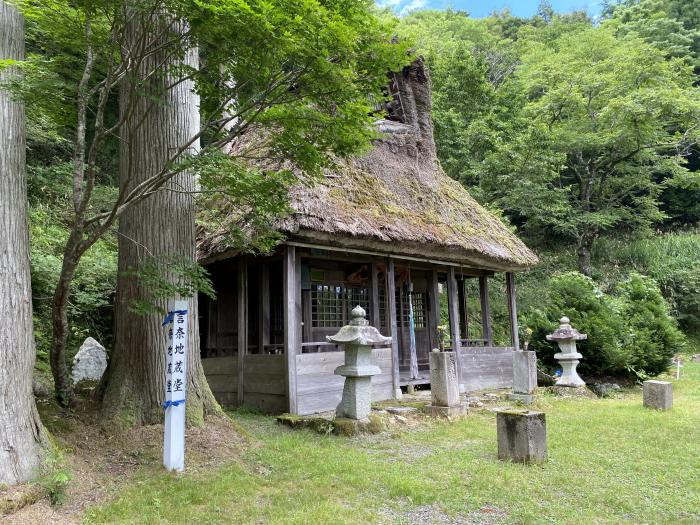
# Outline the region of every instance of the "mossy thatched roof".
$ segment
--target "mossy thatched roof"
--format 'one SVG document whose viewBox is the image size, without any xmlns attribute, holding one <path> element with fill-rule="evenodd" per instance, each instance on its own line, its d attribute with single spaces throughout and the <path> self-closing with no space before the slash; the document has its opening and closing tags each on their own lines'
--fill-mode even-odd
<svg viewBox="0 0 700 525">
<path fill-rule="evenodd" d="M 476 202 L 461 184 L 446 176 L 440 166 L 435 153 L 430 114 L 430 83 L 420 61 L 395 76 L 404 123 L 385 120 L 376 123 L 381 137 L 376 140 L 370 152 L 364 156 L 341 162 L 316 185 L 300 185 L 291 189 L 290 198 L 293 214 L 280 221 L 279 228 L 289 239 L 332 247 L 370 250 L 374 252 L 447 261 L 470 267 L 498 270 L 519 270 L 534 265 L 538 258 L 501 221 Z M 226 237 L 222 232 L 209 232 L 199 236 L 199 258 L 212 259 L 227 249 Z"/>
</svg>

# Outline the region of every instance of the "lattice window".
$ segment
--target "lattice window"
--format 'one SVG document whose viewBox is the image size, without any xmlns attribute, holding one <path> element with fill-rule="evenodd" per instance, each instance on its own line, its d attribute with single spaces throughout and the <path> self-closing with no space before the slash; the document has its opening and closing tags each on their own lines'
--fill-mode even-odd
<svg viewBox="0 0 700 525">
<path fill-rule="evenodd" d="M 380 327 L 385 330 L 387 329 L 386 314 L 387 310 L 386 309 L 386 290 L 384 286 L 380 286 L 378 292 L 379 305 Z"/>
<path fill-rule="evenodd" d="M 369 291 L 367 288 L 359 287 L 350 287 L 345 289 L 346 293 L 347 307 L 347 319 L 351 319 L 350 312 L 356 306 L 361 306 L 365 311 L 368 317 L 370 313 L 370 306 Z"/>
<path fill-rule="evenodd" d="M 413 292 L 411 296 L 413 308 L 414 320 L 414 329 L 421 329 L 426 328 L 427 324 L 426 299 L 426 294 L 424 293 Z M 396 300 L 398 305 L 400 300 L 403 300 L 402 308 L 400 311 L 402 315 L 399 315 L 398 323 L 400 327 L 408 328 L 410 324 L 409 306 L 408 301 L 409 293 L 399 293 L 397 288 Z"/>
<path fill-rule="evenodd" d="M 321 328 L 330 327 L 338 327 L 343 325 L 344 310 L 343 297 L 343 287 L 339 285 L 321 284 L 316 284 L 312 286 L 311 294 L 312 316 L 312 326 Z"/>
<path fill-rule="evenodd" d="M 426 313 L 426 293 L 414 293 L 411 295 L 413 304 L 414 316 L 414 325 L 416 329 L 426 328 L 427 324 Z"/>
<path fill-rule="evenodd" d="M 351 318 L 350 311 L 359 304 L 369 315 L 369 289 L 362 287 L 346 287 L 340 284 L 313 284 L 311 291 L 311 320 L 313 328 L 339 328 L 346 324 Z"/>
</svg>

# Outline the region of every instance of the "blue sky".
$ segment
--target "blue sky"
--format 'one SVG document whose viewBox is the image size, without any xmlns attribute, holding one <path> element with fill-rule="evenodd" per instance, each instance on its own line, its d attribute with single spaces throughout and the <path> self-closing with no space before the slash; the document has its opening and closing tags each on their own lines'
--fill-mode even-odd
<svg viewBox="0 0 700 525">
<path fill-rule="evenodd" d="M 397 14 L 405 14 L 413 10 L 422 9 L 445 9 L 450 7 L 456 10 L 468 11 L 473 17 L 485 17 L 495 10 L 509 9 L 513 15 L 527 17 L 536 14 L 539 0 L 377 0 L 377 5 L 391 7 Z M 600 0 L 551 0 L 554 10 L 561 13 L 565 13 L 585 9 L 592 17 L 600 12 Z"/>
</svg>

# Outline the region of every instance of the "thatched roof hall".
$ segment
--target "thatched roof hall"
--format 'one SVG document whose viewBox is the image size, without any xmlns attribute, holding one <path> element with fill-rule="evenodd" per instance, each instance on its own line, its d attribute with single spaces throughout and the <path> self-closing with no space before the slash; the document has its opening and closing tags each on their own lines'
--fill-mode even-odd
<svg viewBox="0 0 700 525">
<path fill-rule="evenodd" d="M 392 92 L 394 96 L 389 119 L 376 122 L 380 135 L 367 155 L 342 162 L 314 186 L 299 186 L 292 189 L 290 197 L 293 213 L 278 224 L 289 240 L 322 246 L 369 251 L 373 253 L 454 263 L 467 267 L 501 271 L 515 271 L 528 268 L 537 262 L 537 257 L 497 218 L 476 202 L 461 184 L 446 176 L 437 159 L 433 134 L 430 79 L 420 58 L 399 72 L 392 75 Z M 204 233 L 199 239 L 199 256 L 205 262 L 231 256 L 224 231 Z"/>
</svg>

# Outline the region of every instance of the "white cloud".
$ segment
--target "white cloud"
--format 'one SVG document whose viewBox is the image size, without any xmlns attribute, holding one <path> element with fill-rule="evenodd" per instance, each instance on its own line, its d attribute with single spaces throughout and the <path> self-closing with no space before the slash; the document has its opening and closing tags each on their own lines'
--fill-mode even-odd
<svg viewBox="0 0 700 525">
<path fill-rule="evenodd" d="M 407 14 L 412 11 L 425 7 L 429 1 L 426 0 L 377 0 L 377 5 L 381 8 L 389 8 L 396 12 L 402 16 Z"/>
<path fill-rule="evenodd" d="M 399 13 L 401 15 L 405 15 L 412 11 L 419 9 L 425 6 L 428 0 L 411 0 L 410 2 L 402 7 Z"/>
</svg>

